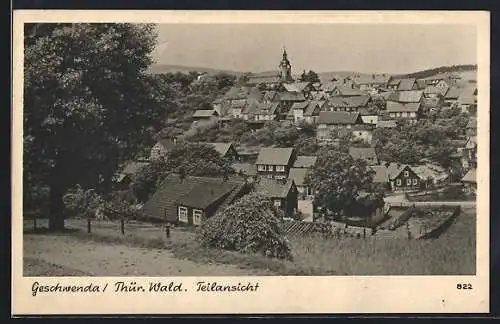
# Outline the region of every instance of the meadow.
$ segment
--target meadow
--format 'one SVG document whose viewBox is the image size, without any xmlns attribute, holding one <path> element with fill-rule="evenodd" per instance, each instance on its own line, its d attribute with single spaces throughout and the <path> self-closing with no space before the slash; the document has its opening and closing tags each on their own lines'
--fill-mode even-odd
<svg viewBox="0 0 500 324">
<path fill-rule="evenodd" d="M 216 275 L 435 275 L 473 275 L 476 271 L 476 209 L 469 208 L 463 210 L 446 231 L 437 238 L 423 240 L 379 237 L 326 239 L 318 236 L 304 236 L 296 235 L 288 237 L 292 248 L 294 260 L 288 261 L 273 259 L 254 254 L 248 254 L 204 248 L 196 242 L 194 229 L 185 228 L 172 228 L 170 238 L 166 237 L 164 228 L 149 224 L 129 223 L 125 224 L 125 235 L 121 235 L 119 222 L 93 221 L 91 234 L 87 233 L 87 224 L 86 220 L 70 219 L 66 221 L 68 232 L 61 234 L 43 233 L 44 224 L 38 220 L 38 231 L 34 234 L 32 221 L 25 221 L 24 246 L 24 275 L 78 275 L 84 273 L 97 275 L 106 274 L 107 269 L 101 269 L 99 258 L 105 263 L 125 255 L 135 262 L 126 262 L 126 269 L 114 267 L 112 275 L 200 275 L 200 271 L 208 271 Z M 81 261 L 86 259 L 87 247 L 95 260 L 93 264 L 85 264 L 84 270 Z M 66 271 L 59 263 L 70 261 L 72 257 L 76 259 Z M 59 258 L 62 248 L 66 253 L 65 258 Z M 153 265 L 147 267 L 143 264 L 149 262 Z M 162 262 L 169 264 L 163 267 Z"/>
</svg>

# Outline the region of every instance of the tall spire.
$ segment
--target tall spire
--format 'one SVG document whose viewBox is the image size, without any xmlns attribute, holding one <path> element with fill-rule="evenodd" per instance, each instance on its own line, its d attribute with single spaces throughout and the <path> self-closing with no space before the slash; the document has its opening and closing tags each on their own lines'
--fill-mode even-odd
<svg viewBox="0 0 500 324">
<path fill-rule="evenodd" d="M 286 47 L 284 45 L 283 48 L 283 57 L 280 63 L 279 67 L 280 73 L 279 73 L 281 81 L 283 81 L 288 82 L 293 80 L 291 74 L 291 65 L 287 57 Z"/>
</svg>

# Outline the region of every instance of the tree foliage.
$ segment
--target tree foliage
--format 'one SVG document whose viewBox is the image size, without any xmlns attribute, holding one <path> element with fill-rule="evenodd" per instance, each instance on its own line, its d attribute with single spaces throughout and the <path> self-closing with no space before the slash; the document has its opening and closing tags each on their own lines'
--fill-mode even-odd
<svg viewBox="0 0 500 324">
<path fill-rule="evenodd" d="M 357 201 L 360 191 L 369 191 L 372 187 L 374 172 L 368 166 L 364 160 L 353 159 L 349 154 L 331 147 L 324 147 L 318 153 L 318 157 L 315 165 L 307 176 L 305 182 L 312 188 L 315 193 L 315 205 L 319 207 L 325 216 L 332 212 L 334 217 L 340 215 L 344 212 Z"/>
<path fill-rule="evenodd" d="M 300 77 L 300 81 L 305 82 L 315 83 L 320 82 L 320 81 L 319 77 L 317 73 L 311 70 L 309 70 L 306 74 L 306 71 L 304 70 Z"/>
<path fill-rule="evenodd" d="M 83 188 L 94 187 L 100 192 L 111 188 L 112 177 L 118 165 L 134 154 L 141 146 L 152 144 L 152 137 L 164 116 L 161 98 L 153 89 L 157 89 L 155 81 L 145 71 L 152 62 L 150 54 L 155 47 L 156 37 L 154 25 L 116 24 L 95 24 L 80 23 L 76 24 L 25 24 L 24 93 L 24 171 L 25 186 L 29 188 L 39 184 L 47 185 L 50 189 L 50 229 L 62 229 L 64 225 L 62 196 L 66 190 L 76 184 L 81 184 Z"/>
<path fill-rule="evenodd" d="M 233 204 L 225 208 L 212 217 L 204 221 L 197 236 L 203 246 L 245 253 L 260 253 L 267 256 L 285 259 L 292 259 L 291 247 L 285 237 L 281 222 L 283 216 L 282 211 L 274 207 L 270 200 L 255 193 L 251 193 L 243 197 Z"/>
</svg>

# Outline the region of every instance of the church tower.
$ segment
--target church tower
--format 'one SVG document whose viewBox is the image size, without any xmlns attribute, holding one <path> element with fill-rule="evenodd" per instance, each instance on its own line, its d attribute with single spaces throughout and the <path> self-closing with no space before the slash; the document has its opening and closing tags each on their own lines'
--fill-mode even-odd
<svg viewBox="0 0 500 324">
<path fill-rule="evenodd" d="M 280 81 L 283 82 L 292 82 L 293 80 L 291 73 L 291 65 L 288 59 L 286 50 L 284 47 L 283 52 L 283 56 L 279 66 L 279 73 Z"/>
</svg>

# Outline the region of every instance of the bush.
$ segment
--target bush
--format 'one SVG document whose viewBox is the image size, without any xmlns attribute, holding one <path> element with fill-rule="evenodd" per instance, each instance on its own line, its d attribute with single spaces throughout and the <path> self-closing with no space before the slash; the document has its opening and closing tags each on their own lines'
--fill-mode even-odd
<svg viewBox="0 0 500 324">
<path fill-rule="evenodd" d="M 282 212 L 277 210 L 273 205 L 271 201 L 255 193 L 252 193 L 241 198 L 240 200 L 220 211 L 211 218 L 203 222 L 198 233 L 198 239 L 202 246 L 246 253 L 260 253 L 267 256 L 291 260 L 292 256 L 291 249 L 289 244 L 285 237 L 282 225 Z"/>
</svg>

